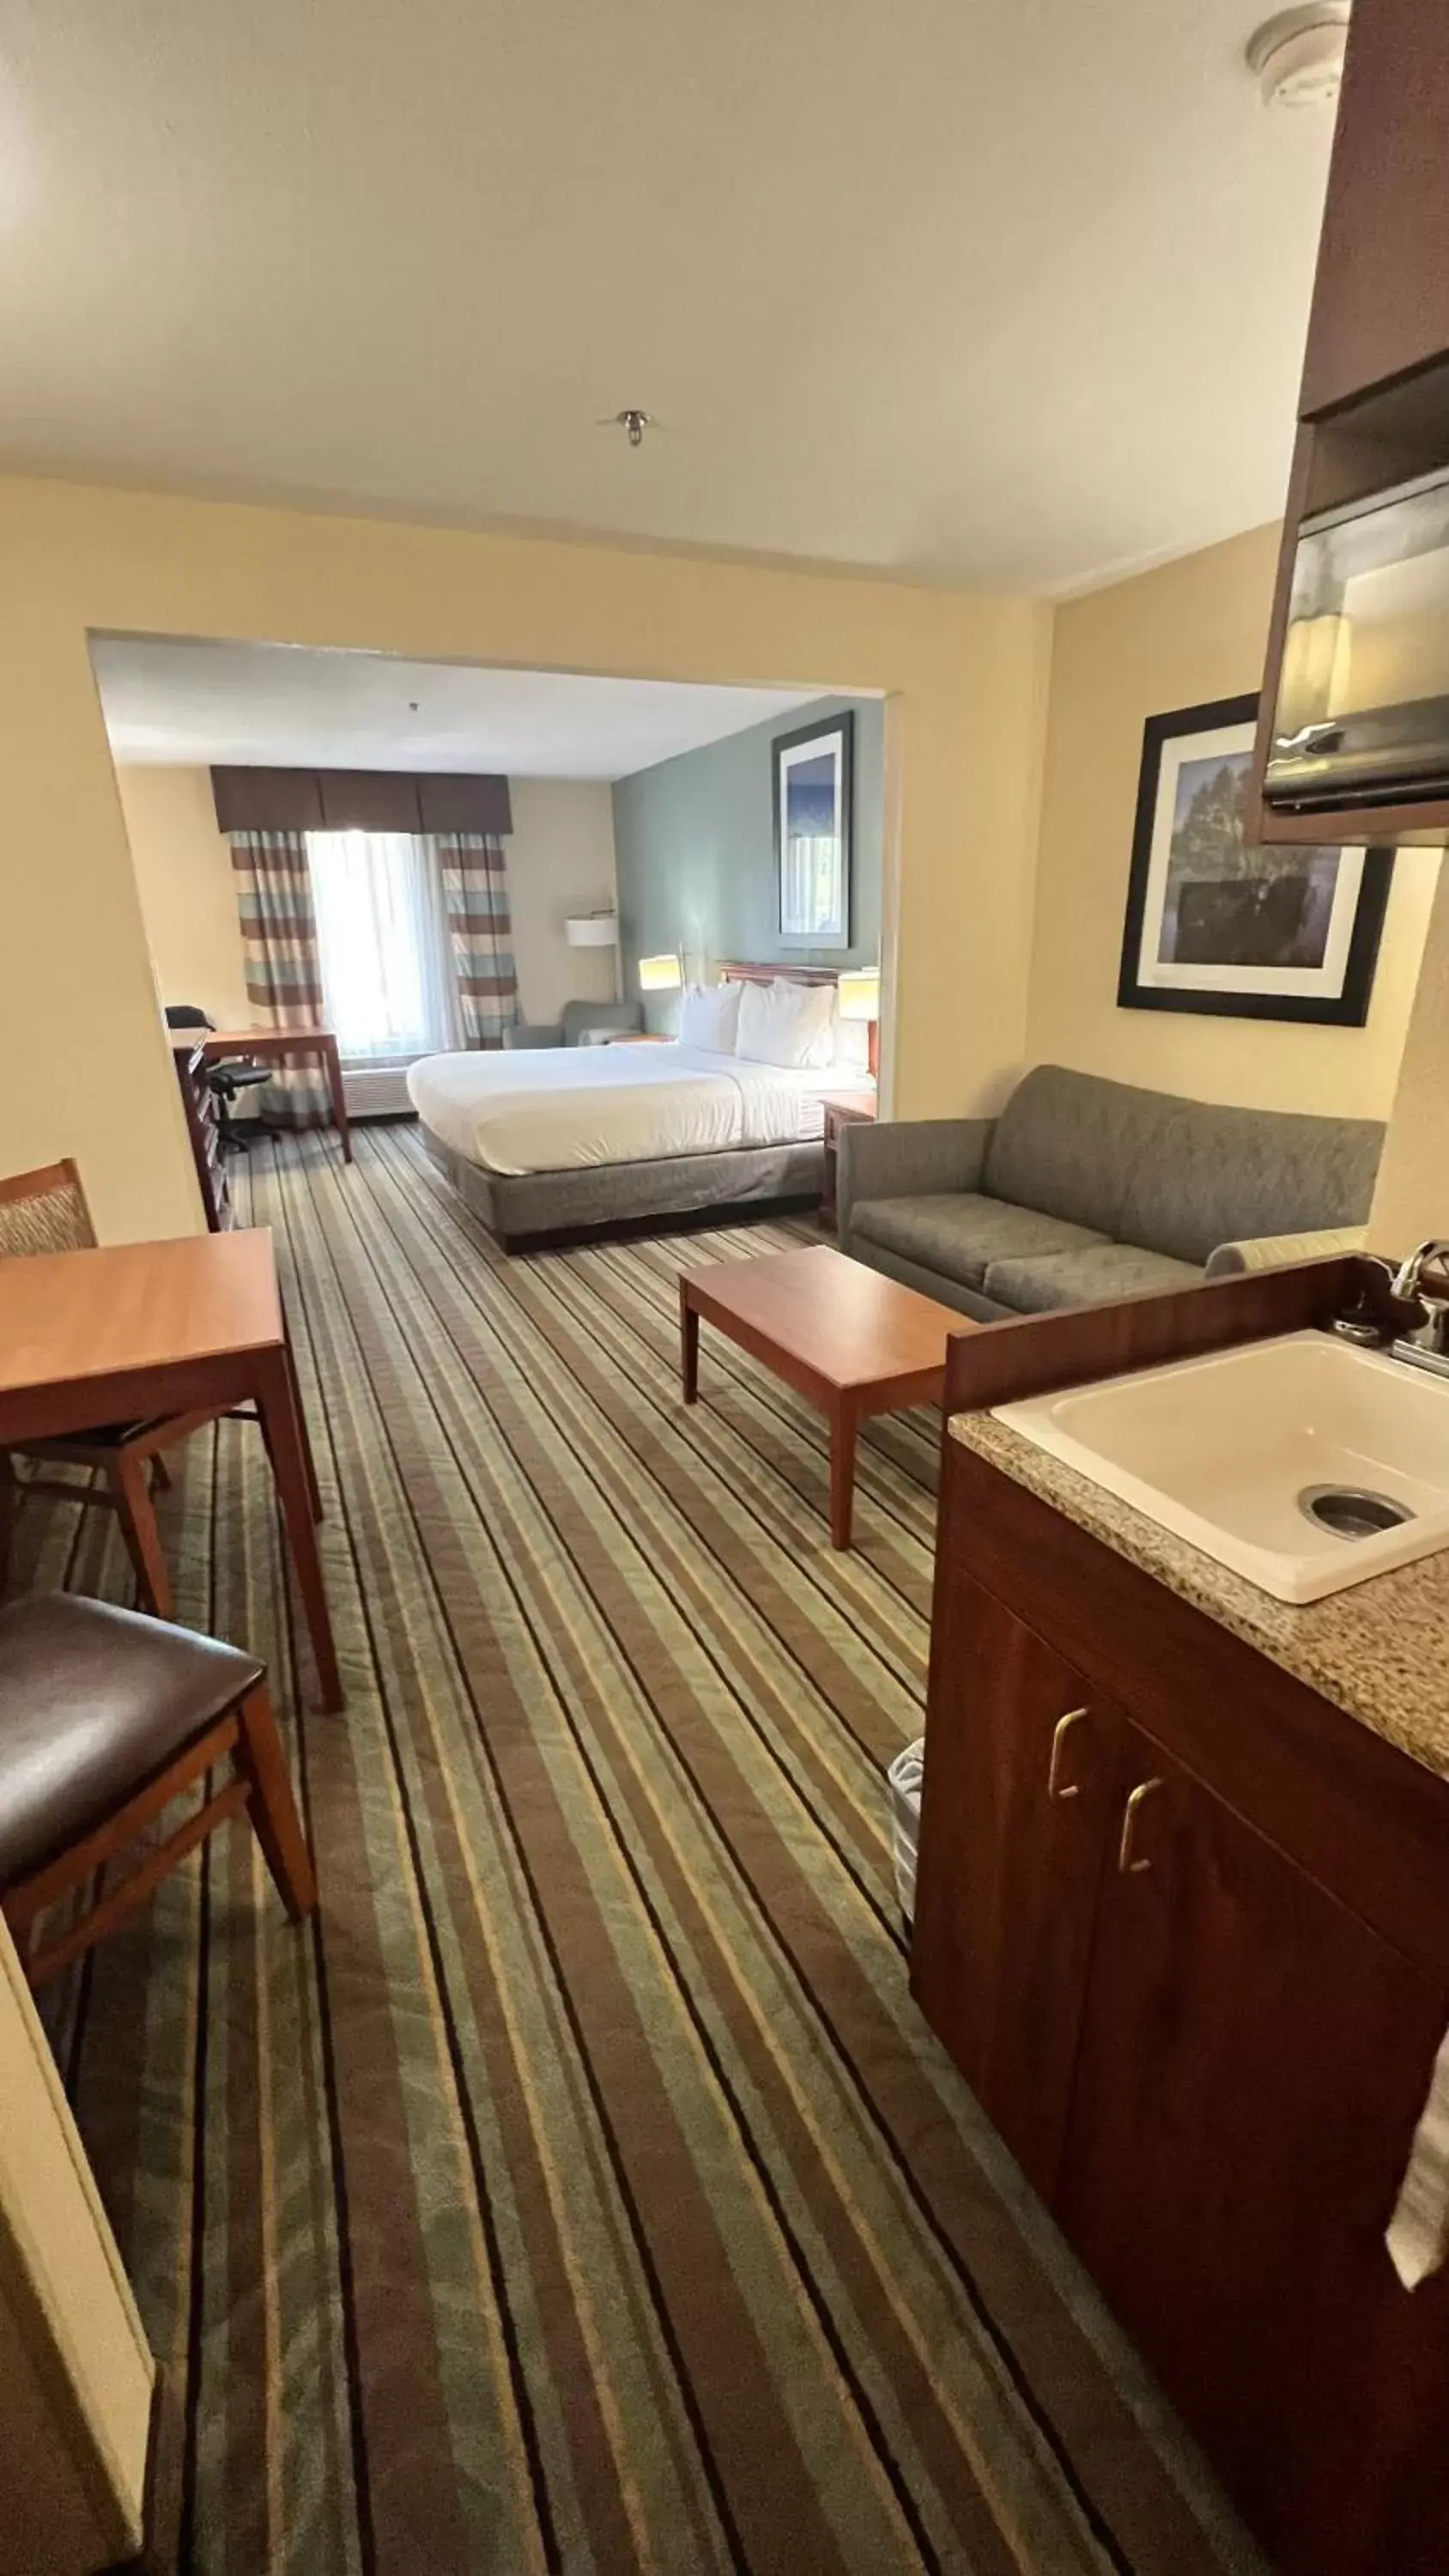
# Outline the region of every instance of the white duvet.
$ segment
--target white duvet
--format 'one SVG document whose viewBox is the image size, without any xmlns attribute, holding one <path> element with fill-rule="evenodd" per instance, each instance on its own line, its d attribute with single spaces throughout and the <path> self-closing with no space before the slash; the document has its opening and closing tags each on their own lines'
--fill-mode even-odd
<svg viewBox="0 0 1449 2576">
<path fill-rule="evenodd" d="M 408 1092 L 423 1122 L 440 1141 L 461 1156 L 502 1176 L 816 1140 L 823 1133 L 823 1096 L 841 1087 L 841 1073 L 778 1068 L 667 1043 L 448 1054 L 421 1059 L 407 1071 Z"/>
</svg>

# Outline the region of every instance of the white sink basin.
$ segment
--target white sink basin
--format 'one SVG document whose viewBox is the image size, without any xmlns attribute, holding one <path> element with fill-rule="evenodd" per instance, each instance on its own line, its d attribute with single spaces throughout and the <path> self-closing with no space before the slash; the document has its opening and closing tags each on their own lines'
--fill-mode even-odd
<svg viewBox="0 0 1449 2576">
<path fill-rule="evenodd" d="M 1449 1545 L 1449 1383 L 1313 1330 L 997 1408 L 994 1418 L 1281 1601 L 1305 1604 Z M 1322 1524 L 1304 1501 L 1326 1490 L 1331 1498 L 1316 1509 L 1361 1529 L 1400 1508 L 1409 1517 L 1355 1536 Z M 1343 1488 L 1377 1498 L 1368 1510 L 1333 1500 Z"/>
</svg>

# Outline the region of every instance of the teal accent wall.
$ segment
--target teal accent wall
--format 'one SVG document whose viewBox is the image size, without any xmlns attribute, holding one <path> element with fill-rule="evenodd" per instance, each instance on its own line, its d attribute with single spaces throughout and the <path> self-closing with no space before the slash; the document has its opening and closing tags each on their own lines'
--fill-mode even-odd
<svg viewBox="0 0 1449 2576">
<path fill-rule="evenodd" d="M 829 698 L 614 782 L 613 815 L 624 992 L 637 997 L 637 959 L 680 947 L 689 966 L 701 954 L 710 973 L 723 960 L 823 966 L 875 965 L 879 959 L 883 804 L 883 702 Z M 849 708 L 855 714 L 854 859 L 850 950 L 828 951 L 782 946 L 779 937 L 772 820 L 772 744 L 778 737 Z M 673 1025 L 674 1000 L 646 998 L 646 1020 L 653 1027 Z"/>
</svg>

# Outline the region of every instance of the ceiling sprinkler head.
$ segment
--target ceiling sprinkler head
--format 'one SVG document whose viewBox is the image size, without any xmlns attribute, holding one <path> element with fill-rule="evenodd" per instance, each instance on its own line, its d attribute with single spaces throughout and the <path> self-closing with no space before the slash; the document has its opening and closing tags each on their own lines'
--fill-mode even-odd
<svg viewBox="0 0 1449 2576">
<path fill-rule="evenodd" d="M 600 425 L 617 426 L 625 431 L 630 445 L 636 449 L 643 445 L 644 431 L 653 425 L 653 416 L 646 410 L 636 407 L 625 407 Z"/>
</svg>

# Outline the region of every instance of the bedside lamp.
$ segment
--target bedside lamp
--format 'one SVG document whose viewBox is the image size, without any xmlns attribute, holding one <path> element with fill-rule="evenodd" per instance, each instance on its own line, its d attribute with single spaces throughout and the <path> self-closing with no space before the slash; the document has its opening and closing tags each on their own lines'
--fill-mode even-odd
<svg viewBox="0 0 1449 2576">
<path fill-rule="evenodd" d="M 683 980 L 680 957 L 676 951 L 641 958 L 638 962 L 638 978 L 641 991 L 647 993 L 659 993 L 681 989 Z"/>
<path fill-rule="evenodd" d="M 837 1012 L 840 1020 L 868 1023 L 868 1065 L 872 1080 L 878 1077 L 879 987 L 880 981 L 878 968 L 845 971 L 837 978 Z"/>
</svg>

